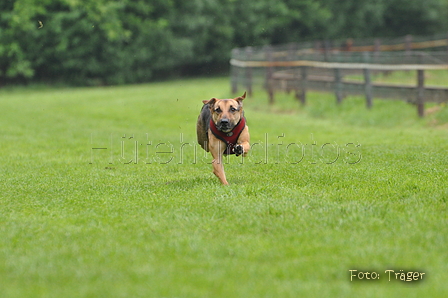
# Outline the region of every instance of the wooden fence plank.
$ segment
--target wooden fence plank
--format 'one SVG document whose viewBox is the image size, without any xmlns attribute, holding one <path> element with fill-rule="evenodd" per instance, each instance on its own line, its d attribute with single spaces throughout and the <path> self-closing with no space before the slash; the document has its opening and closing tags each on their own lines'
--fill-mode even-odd
<svg viewBox="0 0 448 298">
<path fill-rule="evenodd" d="M 273 69 L 273 67 L 293 67 L 306 66 L 318 68 L 328 68 L 333 69 L 337 68 L 342 69 L 356 69 L 361 70 L 365 68 L 368 68 L 372 70 L 390 70 L 394 71 L 401 70 L 405 71 L 408 70 L 439 70 L 448 69 L 448 64 L 387 64 L 365 63 L 351 63 L 331 62 L 311 61 L 307 60 L 289 61 L 243 61 L 235 59 L 231 59 L 229 64 L 241 67 L 256 67 Z"/>
</svg>

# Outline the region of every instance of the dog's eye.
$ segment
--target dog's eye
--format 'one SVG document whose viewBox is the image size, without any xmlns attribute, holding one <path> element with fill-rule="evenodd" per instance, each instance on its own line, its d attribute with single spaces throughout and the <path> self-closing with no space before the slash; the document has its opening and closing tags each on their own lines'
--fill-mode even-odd
<svg viewBox="0 0 448 298">
<path fill-rule="evenodd" d="M 231 112 L 235 112 L 238 110 L 236 108 L 232 107 L 230 109 Z"/>
<path fill-rule="evenodd" d="M 216 114 L 217 113 L 221 113 L 223 111 L 218 107 L 219 108 L 215 109 Z"/>
</svg>

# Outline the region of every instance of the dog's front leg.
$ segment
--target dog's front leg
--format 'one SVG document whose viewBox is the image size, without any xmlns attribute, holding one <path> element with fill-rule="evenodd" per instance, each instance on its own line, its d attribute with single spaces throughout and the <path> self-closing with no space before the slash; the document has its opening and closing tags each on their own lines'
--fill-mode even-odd
<svg viewBox="0 0 448 298">
<path fill-rule="evenodd" d="M 239 138 L 236 146 L 235 149 L 236 156 L 243 155 L 243 157 L 245 157 L 249 151 L 251 147 L 249 141 L 250 143 L 250 139 L 249 130 L 247 126 L 246 126 Z"/>
<path fill-rule="evenodd" d="M 222 160 L 222 156 L 220 156 L 218 157 L 213 159 L 212 164 L 213 162 L 213 172 L 220 180 L 222 184 L 227 185 L 229 184 L 226 179 L 226 175 L 225 174 L 223 165 Z"/>
<path fill-rule="evenodd" d="M 235 155 L 238 156 L 243 155 L 243 157 L 246 157 L 247 154 L 250 149 L 250 145 L 249 142 L 242 142 L 235 146 Z"/>
<path fill-rule="evenodd" d="M 221 142 L 221 141 L 216 139 L 215 143 L 214 141 L 210 142 L 210 151 L 212 155 L 213 159 L 212 163 L 213 167 L 213 173 L 218 177 L 222 184 L 227 185 L 229 184 L 226 179 L 226 176 L 224 171 L 223 160 L 223 154 L 225 143 Z"/>
</svg>

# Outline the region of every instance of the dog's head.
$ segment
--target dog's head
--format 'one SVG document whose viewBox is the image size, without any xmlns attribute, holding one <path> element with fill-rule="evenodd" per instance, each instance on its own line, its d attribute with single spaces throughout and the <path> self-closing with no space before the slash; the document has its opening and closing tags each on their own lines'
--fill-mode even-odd
<svg viewBox="0 0 448 298">
<path fill-rule="evenodd" d="M 240 120 L 243 116 L 243 103 L 242 103 L 246 96 L 246 92 L 242 96 L 232 99 L 221 99 L 213 98 L 209 100 L 204 100 L 203 103 L 208 105 L 211 111 L 212 119 L 218 129 L 223 132 L 228 132 L 232 131 L 234 127 L 238 124 Z"/>
</svg>

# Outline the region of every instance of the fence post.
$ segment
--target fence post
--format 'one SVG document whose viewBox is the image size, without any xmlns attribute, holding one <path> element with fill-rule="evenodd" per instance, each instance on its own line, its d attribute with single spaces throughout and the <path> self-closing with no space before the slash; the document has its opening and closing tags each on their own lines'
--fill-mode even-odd
<svg viewBox="0 0 448 298">
<path fill-rule="evenodd" d="M 290 61 L 294 61 L 296 56 L 297 56 L 298 44 L 296 43 L 289 43 L 288 46 L 288 60 Z"/>
<path fill-rule="evenodd" d="M 331 44 L 329 40 L 328 39 L 324 41 L 324 61 L 329 61 L 329 57 L 331 52 Z"/>
<path fill-rule="evenodd" d="M 314 48 L 313 52 L 314 56 L 314 59 L 316 59 L 316 61 L 320 61 L 317 59 L 320 57 L 321 49 L 321 41 L 317 40 L 314 43 Z"/>
<path fill-rule="evenodd" d="M 289 42 L 288 47 L 287 61 L 293 61 L 297 60 L 296 58 L 298 55 L 297 56 L 298 44 L 296 43 L 290 43 Z M 290 91 L 296 89 L 293 85 L 295 84 L 289 84 L 287 81 L 286 92 L 289 94 Z M 295 77 L 295 74 L 294 75 Z"/>
<path fill-rule="evenodd" d="M 412 48 L 412 35 L 406 35 L 405 38 L 405 51 L 407 56 L 409 56 L 411 54 Z"/>
<path fill-rule="evenodd" d="M 376 38 L 374 42 L 374 56 L 376 59 L 379 55 L 381 50 L 381 40 L 378 38 Z"/>
<path fill-rule="evenodd" d="M 372 106 L 372 98 L 373 100 L 372 93 L 372 86 L 371 82 L 370 69 L 367 68 L 363 70 L 364 74 L 365 84 L 366 102 L 366 106 L 370 109 Z"/>
<path fill-rule="evenodd" d="M 337 105 L 341 103 L 343 99 L 342 90 L 343 89 L 342 82 L 341 70 L 336 68 L 334 71 L 335 81 L 334 79 L 335 85 L 335 92 L 337 101 Z"/>
<path fill-rule="evenodd" d="M 371 73 L 370 69 L 366 68 L 364 70 L 363 68 L 364 79 L 365 85 L 364 83 L 364 88 L 366 96 L 366 107 L 370 109 L 372 106 L 372 92 Z M 371 61 L 371 56 L 370 52 L 364 52 L 363 55 L 363 62 L 366 63 L 370 63 Z"/>
<path fill-rule="evenodd" d="M 249 97 L 252 97 L 253 92 L 252 85 L 252 68 L 247 66 L 245 76 L 246 76 L 245 80 L 247 92 Z M 246 61 L 251 61 L 252 57 L 253 50 L 252 47 L 246 47 L 245 51 L 246 55 Z"/>
<path fill-rule="evenodd" d="M 420 64 L 424 64 L 425 60 L 425 54 L 423 52 L 419 52 L 417 55 L 418 59 L 418 63 Z"/>
<path fill-rule="evenodd" d="M 300 83 L 299 85 L 300 93 L 298 89 L 296 89 L 296 98 L 300 100 L 301 104 L 304 105 L 306 104 L 306 96 L 307 76 L 307 67 L 305 66 L 301 66 L 300 69 Z"/>
<path fill-rule="evenodd" d="M 274 70 L 273 72 L 273 66 L 268 66 L 266 69 L 266 87 L 268 92 L 269 100 L 269 104 L 273 104 L 275 100 L 274 97 L 273 81 L 272 79 Z M 270 45 L 266 46 L 265 51 L 266 61 L 271 62 L 273 61 L 273 57 L 272 48 Z"/>
<path fill-rule="evenodd" d="M 349 39 L 346 39 L 344 48 L 343 50 L 348 52 L 352 51 L 352 47 L 354 42 L 352 38 L 347 38 Z"/>
<path fill-rule="evenodd" d="M 238 67 L 234 65 L 231 65 L 231 90 L 232 94 L 236 94 L 238 91 Z M 239 49 L 233 49 L 231 55 L 233 59 L 237 59 L 238 57 Z"/>
<path fill-rule="evenodd" d="M 418 70 L 417 71 L 417 110 L 419 118 L 424 116 L 424 70 L 420 69 Z"/>
</svg>

